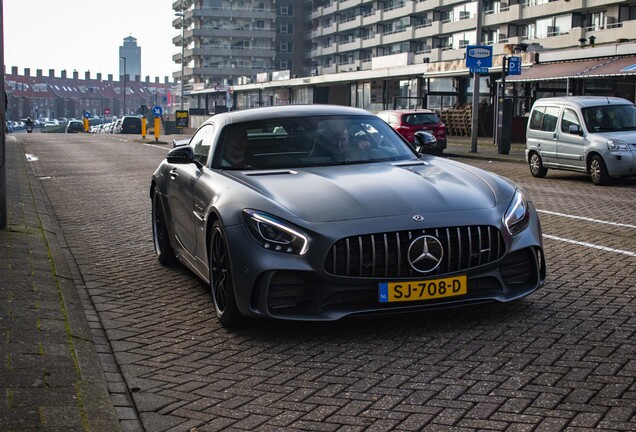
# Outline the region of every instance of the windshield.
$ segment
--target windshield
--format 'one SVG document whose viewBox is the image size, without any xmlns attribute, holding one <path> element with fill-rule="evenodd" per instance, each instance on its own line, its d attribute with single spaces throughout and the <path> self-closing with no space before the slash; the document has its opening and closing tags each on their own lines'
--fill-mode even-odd
<svg viewBox="0 0 636 432">
<path fill-rule="evenodd" d="M 434 113 L 412 113 L 410 114 L 405 114 L 402 119 L 403 123 L 414 126 L 423 125 L 427 125 L 436 124 L 440 123 L 439 117 Z"/>
<path fill-rule="evenodd" d="M 636 107 L 633 105 L 601 105 L 582 109 L 584 120 L 589 132 L 604 132 L 621 131 L 636 130 Z"/>
<path fill-rule="evenodd" d="M 416 160 L 418 156 L 411 147 L 406 144 L 394 130 L 378 117 L 370 116 L 320 116 L 273 119 L 228 125 L 222 131 L 216 149 L 212 167 L 227 169 L 271 169 L 374 162 Z"/>
</svg>

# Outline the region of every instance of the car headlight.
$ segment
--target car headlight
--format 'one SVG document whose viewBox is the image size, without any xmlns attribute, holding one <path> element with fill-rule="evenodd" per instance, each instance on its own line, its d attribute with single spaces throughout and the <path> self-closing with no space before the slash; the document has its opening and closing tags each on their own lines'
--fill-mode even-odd
<svg viewBox="0 0 636 432">
<path fill-rule="evenodd" d="M 504 215 L 504 223 L 510 234 L 514 236 L 525 229 L 529 225 L 530 215 L 527 201 L 521 191 L 517 189 L 509 206 Z"/>
<path fill-rule="evenodd" d="M 296 227 L 269 214 L 249 209 L 243 210 L 243 220 L 245 225 L 248 229 L 255 241 L 263 248 L 275 251 L 299 255 L 303 255 L 308 251 L 310 242 L 309 236 Z"/>
<path fill-rule="evenodd" d="M 607 141 L 607 146 L 609 151 L 624 151 L 629 150 L 628 144 L 624 141 L 611 139 Z"/>
</svg>

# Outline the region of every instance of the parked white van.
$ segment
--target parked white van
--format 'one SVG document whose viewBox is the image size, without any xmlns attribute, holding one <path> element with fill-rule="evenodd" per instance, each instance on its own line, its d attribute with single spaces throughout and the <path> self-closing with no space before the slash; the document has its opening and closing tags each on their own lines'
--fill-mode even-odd
<svg viewBox="0 0 636 432">
<path fill-rule="evenodd" d="M 536 177 L 545 177 L 549 168 L 577 171 L 588 173 L 593 183 L 599 185 L 608 184 L 612 177 L 636 176 L 636 106 L 628 100 L 615 97 L 585 96 L 541 98 L 533 104 L 527 128 L 525 153 L 532 175 Z"/>
</svg>

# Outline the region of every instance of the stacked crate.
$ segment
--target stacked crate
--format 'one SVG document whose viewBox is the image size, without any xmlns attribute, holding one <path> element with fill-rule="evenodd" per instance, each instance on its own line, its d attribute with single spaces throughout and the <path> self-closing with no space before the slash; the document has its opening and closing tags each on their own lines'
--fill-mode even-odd
<svg viewBox="0 0 636 432">
<path fill-rule="evenodd" d="M 452 108 L 446 108 L 442 110 L 440 117 L 442 121 L 446 126 L 448 135 L 461 136 L 471 136 L 472 116 L 472 108 L 471 104 L 465 104 L 461 106 Z"/>
</svg>

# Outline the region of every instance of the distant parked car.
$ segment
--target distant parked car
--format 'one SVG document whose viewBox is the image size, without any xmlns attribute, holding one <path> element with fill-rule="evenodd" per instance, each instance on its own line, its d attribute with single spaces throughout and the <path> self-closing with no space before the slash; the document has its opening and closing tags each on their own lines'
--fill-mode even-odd
<svg viewBox="0 0 636 432">
<path fill-rule="evenodd" d="M 141 134 L 141 118 L 134 116 L 124 116 L 119 127 L 119 133 L 124 134 Z"/>
<path fill-rule="evenodd" d="M 441 155 L 447 144 L 446 133 L 446 127 L 441 121 L 439 117 L 434 111 L 427 109 L 419 109 L 417 110 L 388 110 L 379 112 L 376 114 L 402 135 L 410 144 L 415 144 L 414 134 L 419 131 L 425 131 L 432 134 L 437 139 L 437 146 L 426 149 L 426 153 Z"/>
<path fill-rule="evenodd" d="M 69 121 L 66 127 L 66 133 L 79 133 L 84 132 L 84 126 L 82 122 L 83 121 L 76 120 L 73 120 Z"/>
</svg>

